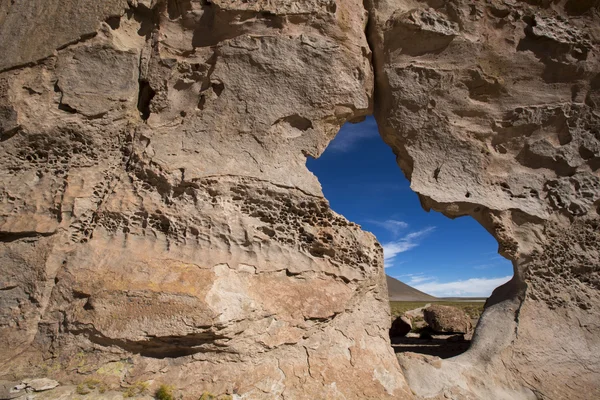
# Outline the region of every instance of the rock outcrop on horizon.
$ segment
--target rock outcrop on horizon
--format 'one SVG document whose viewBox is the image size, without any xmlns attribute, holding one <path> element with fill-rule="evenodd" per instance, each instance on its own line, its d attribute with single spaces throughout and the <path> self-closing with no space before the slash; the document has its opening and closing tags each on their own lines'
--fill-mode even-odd
<svg viewBox="0 0 600 400">
<path fill-rule="evenodd" d="M 486 398 L 507 399 L 600 397 L 600 294 L 600 19 L 597 1 L 521 1 L 305 0 L 301 1 L 187 0 L 28 0 L 0 3 L 0 335 L 0 380 L 20 382 L 37 378 L 57 380 L 64 391 L 90 379 L 100 380 L 110 392 L 145 382 L 173 385 L 184 398 L 197 398 L 205 392 L 247 399 L 339 399 Z M 424 206 L 455 216 L 472 215 L 499 241 L 501 254 L 514 261 L 516 276 L 489 299 L 470 350 L 457 358 L 442 361 L 406 356 L 398 363 L 389 342 L 390 318 L 382 251 L 375 238 L 330 209 L 317 180 L 305 167 L 306 156 L 319 157 L 344 122 L 358 121 L 371 112 Z"/>
</svg>

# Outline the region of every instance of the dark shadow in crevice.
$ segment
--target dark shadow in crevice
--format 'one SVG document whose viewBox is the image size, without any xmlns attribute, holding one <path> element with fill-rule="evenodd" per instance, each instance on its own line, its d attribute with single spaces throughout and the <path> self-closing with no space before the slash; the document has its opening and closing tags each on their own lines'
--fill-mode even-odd
<svg viewBox="0 0 600 400">
<path fill-rule="evenodd" d="M 32 239 L 36 240 L 40 238 L 45 237 L 51 236 L 56 232 L 41 232 L 24 231 L 20 232 L 0 232 L 0 242 L 11 242 L 23 239 Z"/>
<path fill-rule="evenodd" d="M 151 86 L 149 82 L 145 80 L 139 80 L 139 91 L 137 107 L 140 113 L 141 117 L 144 121 L 148 119 L 151 113 L 150 105 L 152 100 L 156 94 L 156 92 Z"/>
<path fill-rule="evenodd" d="M 447 335 L 443 336 L 433 336 L 430 338 L 423 338 L 401 337 L 392 339 L 392 347 L 395 353 L 411 352 L 421 354 L 439 357 L 443 359 L 454 357 L 466 352 L 470 346 L 471 341 L 463 339 L 463 335 Z"/>
<path fill-rule="evenodd" d="M 128 352 L 146 357 L 159 359 L 183 357 L 199 353 L 217 352 L 222 353 L 227 351 L 223 348 L 215 344 L 216 339 L 223 339 L 223 336 L 208 331 L 203 333 L 192 333 L 187 335 L 177 336 L 150 337 L 146 340 L 135 341 L 123 339 L 118 339 L 110 338 L 104 335 L 92 326 L 82 326 L 79 328 L 70 330 L 70 333 L 87 337 L 87 339 L 96 344 L 105 347 L 109 347 L 113 346 L 118 347 Z"/>
<path fill-rule="evenodd" d="M 600 0 L 568 0 L 565 5 L 565 9 L 569 15 L 579 16 L 584 14 L 594 8 L 600 8 Z"/>
<path fill-rule="evenodd" d="M 120 28 L 121 17 L 119 16 L 112 16 L 108 18 L 105 21 L 110 27 L 112 30 L 116 30 Z"/>
<path fill-rule="evenodd" d="M 167 12 L 169 19 L 174 20 L 184 15 L 184 14 L 192 9 L 191 2 L 190 0 L 167 0 Z"/>
<path fill-rule="evenodd" d="M 144 37 L 148 40 L 151 38 L 152 34 L 158 27 L 160 19 L 160 14 L 164 6 L 163 2 L 159 2 L 155 7 L 151 9 L 141 4 L 134 8 L 131 8 L 126 11 L 126 15 L 127 19 L 133 19 L 140 24 L 137 34 Z"/>
<path fill-rule="evenodd" d="M 306 131 L 313 128 L 313 125 L 311 120 L 303 117 L 297 114 L 293 114 L 280 119 L 275 122 L 274 125 L 281 122 L 284 122 L 288 124 L 292 127 L 302 131 Z"/>
<path fill-rule="evenodd" d="M 59 109 L 68 113 L 75 114 L 77 113 L 77 110 L 67 104 L 61 103 L 58 105 L 58 109 Z"/>
</svg>

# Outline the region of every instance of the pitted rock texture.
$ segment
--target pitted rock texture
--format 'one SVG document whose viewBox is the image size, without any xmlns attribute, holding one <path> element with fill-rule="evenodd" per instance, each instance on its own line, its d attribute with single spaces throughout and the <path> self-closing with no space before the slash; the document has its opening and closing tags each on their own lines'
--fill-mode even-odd
<svg viewBox="0 0 600 400">
<path fill-rule="evenodd" d="M 600 361 L 600 343 L 598 275 L 600 270 L 598 233 L 600 190 L 600 104 L 598 100 L 600 69 L 600 14 L 597 2 L 551 1 L 413 1 L 375 0 L 367 2 L 370 13 L 369 38 L 374 54 L 376 84 L 375 113 L 383 139 L 396 151 L 398 162 L 425 206 L 452 216 L 472 215 L 499 241 L 501 254 L 514 261 L 515 277 L 492 295 L 477 329 L 471 350 L 455 359 L 431 362 L 420 357 L 400 356 L 400 361 L 411 389 L 421 397 L 457 396 L 461 398 L 566 398 L 589 399 L 599 397 Z M 556 327 L 566 328 L 558 334 Z"/>
<path fill-rule="evenodd" d="M 55 379 L 67 387 L 94 378 L 113 391 L 143 381 L 173 385 L 184 398 L 198 398 L 204 391 L 218 395 L 231 394 L 245 399 L 284 398 L 392 398 L 410 396 L 386 334 L 390 323 L 381 248 L 372 236 L 330 209 L 316 178 L 305 168 L 306 155 L 318 156 L 345 122 L 371 113 L 373 82 L 368 44 L 364 33 L 367 17 L 361 1 L 310 0 L 297 2 L 191 1 L 72 2 L 68 1 L 2 3 L 0 40 L 3 52 L 0 94 L 2 179 L 0 185 L 0 319 L 1 377 L 14 381 L 40 376 Z"/>
<path fill-rule="evenodd" d="M 600 197 L 600 64 L 598 60 L 600 29 L 597 3 L 589 1 L 523 1 L 310 0 L 298 1 L 148 0 L 112 1 L 30 0 L 0 3 L 0 337 L 0 378 L 9 382 L 41 377 L 57 380 L 67 391 L 86 379 L 100 379 L 111 392 L 144 381 L 173 385 L 184 398 L 198 398 L 204 391 L 246 399 L 523 398 L 597 398 L 600 369 L 598 258 Z M 373 237 L 331 210 L 315 177 L 305 168 L 305 156 L 319 156 L 344 122 L 358 120 L 375 111 L 383 138 L 392 148 L 424 205 L 452 216 L 472 215 L 497 238 L 502 254 L 514 261 L 515 279 L 495 291 L 476 330 L 472 348 L 460 357 L 444 361 L 406 355 L 397 362 L 389 343 L 390 320 L 381 249 Z"/>
</svg>

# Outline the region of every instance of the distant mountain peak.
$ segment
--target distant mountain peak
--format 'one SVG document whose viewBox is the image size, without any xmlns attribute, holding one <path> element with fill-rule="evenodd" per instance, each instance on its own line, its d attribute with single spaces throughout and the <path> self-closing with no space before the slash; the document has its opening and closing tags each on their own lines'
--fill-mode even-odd
<svg viewBox="0 0 600 400">
<path fill-rule="evenodd" d="M 426 293 L 420 291 L 390 276 L 386 275 L 389 299 L 391 301 L 434 301 L 439 299 Z"/>
</svg>

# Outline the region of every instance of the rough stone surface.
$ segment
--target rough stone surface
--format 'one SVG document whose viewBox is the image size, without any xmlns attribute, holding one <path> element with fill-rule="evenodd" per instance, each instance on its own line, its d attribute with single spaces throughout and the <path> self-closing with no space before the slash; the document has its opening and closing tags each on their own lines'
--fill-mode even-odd
<svg viewBox="0 0 600 400">
<path fill-rule="evenodd" d="M 388 340 L 390 321 L 381 249 L 372 235 L 330 210 L 316 178 L 305 168 L 306 155 L 319 156 L 344 122 L 371 114 L 373 82 L 369 48 L 364 31 L 368 19 L 361 1 L 192 1 L 82 2 L 2 1 L 0 97 L 1 134 L 0 221 L 0 359 L 0 378 L 49 377 L 69 386 L 94 378 L 105 383 L 109 390 L 149 380 L 151 391 L 163 383 L 175 386 L 176 394 L 196 399 L 205 391 L 215 395 L 236 394 L 244 399 L 285 398 L 402 398 L 411 396 Z"/>
<path fill-rule="evenodd" d="M 461 333 L 469 333 L 472 329 L 472 325 L 470 319 L 464 311 L 456 307 L 439 305 L 432 305 L 424 310 L 424 318 L 428 325 L 434 332 Z"/>
<path fill-rule="evenodd" d="M 26 394 L 26 385 L 21 385 L 20 382 L 0 380 L 0 400 L 9 400 L 21 397 Z"/>
<path fill-rule="evenodd" d="M 410 332 L 412 328 L 412 324 L 410 319 L 404 316 L 398 316 L 392 323 L 389 333 L 390 338 L 406 336 Z"/>
<path fill-rule="evenodd" d="M 27 380 L 23 383 L 28 387 L 32 389 L 33 391 L 38 392 L 49 390 L 56 388 L 60 384 L 56 381 L 51 379 L 45 378 L 38 378 L 36 379 Z"/>
<path fill-rule="evenodd" d="M 512 281 L 497 289 L 487 303 L 469 351 L 460 356 L 433 364 L 408 355 L 401 357 L 402 368 L 413 391 L 422 397 L 588 399 L 600 397 L 600 357 L 600 295 L 599 228 L 600 194 L 600 80 L 600 17 L 597 1 L 425 1 L 375 0 L 366 2 L 370 11 L 369 38 L 373 52 L 376 82 L 375 113 L 382 136 L 397 154 L 399 163 L 425 208 L 440 211 L 451 217 L 472 215 L 498 240 L 500 253 L 514 262 L 515 275 Z"/>
<path fill-rule="evenodd" d="M 599 398 L 600 360 L 600 249 L 600 64 L 598 59 L 600 28 L 597 1 L 490 1 L 345 0 L 261 1 L 137 0 L 123 1 L 25 0 L 0 2 L 0 357 L 0 378 L 15 382 L 33 376 L 54 379 L 66 385 L 47 392 L 69 397 L 73 386 L 87 379 L 100 379 L 110 390 L 145 381 L 175 385 L 177 393 L 193 399 L 205 391 L 251 399 L 310 399 L 459 398 L 464 399 Z M 381 250 L 374 237 L 330 210 L 315 177 L 305 168 L 305 156 L 319 156 L 344 122 L 357 120 L 375 111 L 383 139 L 395 150 L 401 167 L 425 206 L 454 217 L 471 214 L 498 240 L 502 254 L 515 262 L 515 278 L 495 291 L 481 318 L 470 351 L 454 359 L 434 360 L 405 354 L 397 364 L 388 337 L 390 323 Z"/>
<path fill-rule="evenodd" d="M 102 21 L 122 15 L 127 5 L 127 0 L 46 0 L 42 1 L 0 1 L 0 52 L 3 56 L 0 60 L 0 71 L 37 62 L 53 54 L 55 50 L 86 39 L 95 35 Z"/>
</svg>

